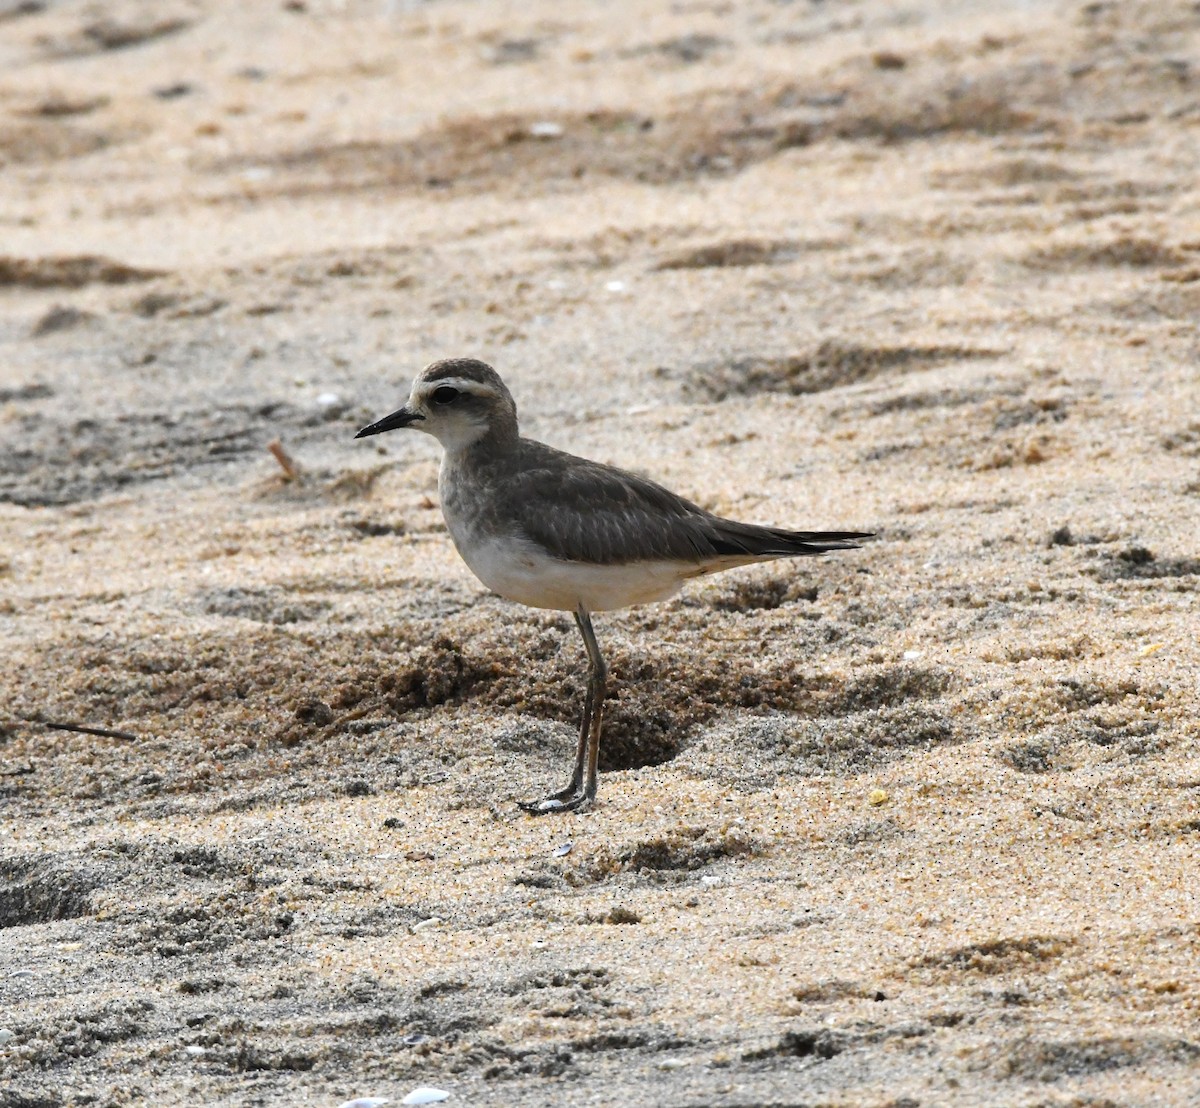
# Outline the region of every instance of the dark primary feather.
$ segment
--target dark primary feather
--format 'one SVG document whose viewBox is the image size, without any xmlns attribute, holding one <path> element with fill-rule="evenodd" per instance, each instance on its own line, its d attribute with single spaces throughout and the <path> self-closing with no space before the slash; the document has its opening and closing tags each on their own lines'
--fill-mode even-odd
<svg viewBox="0 0 1200 1108">
<path fill-rule="evenodd" d="M 500 471 L 479 473 L 506 504 L 505 514 L 515 521 L 523 534 L 558 558 L 599 565 L 630 561 L 675 560 L 704 563 L 809 555 L 856 547 L 856 540 L 871 537 L 861 532 L 796 532 L 723 520 L 654 482 L 623 470 L 566 454 L 532 440 L 522 439 Z"/>
</svg>

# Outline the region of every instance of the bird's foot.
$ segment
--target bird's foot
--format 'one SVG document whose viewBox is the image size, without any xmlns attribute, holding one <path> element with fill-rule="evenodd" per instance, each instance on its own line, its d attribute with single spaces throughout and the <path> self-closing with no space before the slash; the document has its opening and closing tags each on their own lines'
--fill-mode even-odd
<svg viewBox="0 0 1200 1108">
<path fill-rule="evenodd" d="M 579 810 L 588 806 L 595 797 L 582 790 L 566 789 L 537 801 L 527 802 L 518 802 L 519 807 L 530 814 L 541 815 Z"/>
</svg>

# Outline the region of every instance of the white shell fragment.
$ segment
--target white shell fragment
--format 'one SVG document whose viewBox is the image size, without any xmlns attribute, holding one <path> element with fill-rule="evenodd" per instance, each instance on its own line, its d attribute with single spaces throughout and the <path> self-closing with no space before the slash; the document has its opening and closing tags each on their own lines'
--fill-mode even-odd
<svg viewBox="0 0 1200 1108">
<path fill-rule="evenodd" d="M 6 1028 L 0 1028 L 0 1048 L 16 1037 L 14 1032 Z"/>
<path fill-rule="evenodd" d="M 343 1103 L 337 1108 L 378 1108 L 391 1102 L 390 1098 L 382 1097 L 360 1097 Z"/>
<path fill-rule="evenodd" d="M 531 124 L 528 129 L 528 133 L 531 137 L 546 140 L 554 139 L 562 137 L 565 129 L 558 123 L 551 121 L 538 121 Z"/>
<path fill-rule="evenodd" d="M 449 1099 L 451 1094 L 447 1091 L 431 1087 L 419 1087 L 406 1095 L 401 1101 L 401 1105 L 423 1105 L 441 1102 Z"/>
<path fill-rule="evenodd" d="M 573 848 L 573 841 L 567 841 L 554 848 L 552 855 L 554 857 L 563 857 L 570 853 Z"/>
</svg>

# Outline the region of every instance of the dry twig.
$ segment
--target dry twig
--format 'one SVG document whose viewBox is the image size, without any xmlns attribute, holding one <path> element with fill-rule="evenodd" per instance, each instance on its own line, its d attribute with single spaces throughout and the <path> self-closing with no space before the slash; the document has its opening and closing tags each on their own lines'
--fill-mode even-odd
<svg viewBox="0 0 1200 1108">
<path fill-rule="evenodd" d="M 41 723 L 49 729 L 112 738 L 129 741 L 136 741 L 140 736 L 128 732 L 79 724 L 47 721 L 36 721 Z"/>
<path fill-rule="evenodd" d="M 299 480 L 302 474 L 301 468 L 283 445 L 280 439 L 276 439 L 269 443 L 267 448 L 276 460 L 283 471 L 286 480 L 291 481 Z"/>
</svg>

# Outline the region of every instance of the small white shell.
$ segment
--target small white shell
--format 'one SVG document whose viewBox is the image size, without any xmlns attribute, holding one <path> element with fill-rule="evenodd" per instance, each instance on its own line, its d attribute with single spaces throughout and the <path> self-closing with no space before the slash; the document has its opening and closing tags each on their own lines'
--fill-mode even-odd
<svg viewBox="0 0 1200 1108">
<path fill-rule="evenodd" d="M 0 1028 L 0 1048 L 16 1037 L 14 1032 L 5 1028 Z"/>
<path fill-rule="evenodd" d="M 338 1108 L 379 1108 L 383 1105 L 390 1103 L 390 1098 L 380 1097 L 363 1097 L 344 1102 Z"/>
<path fill-rule="evenodd" d="M 441 1102 L 449 1099 L 451 1094 L 445 1090 L 429 1087 L 419 1087 L 406 1095 L 401 1101 L 401 1105 L 423 1105 Z"/>
</svg>

